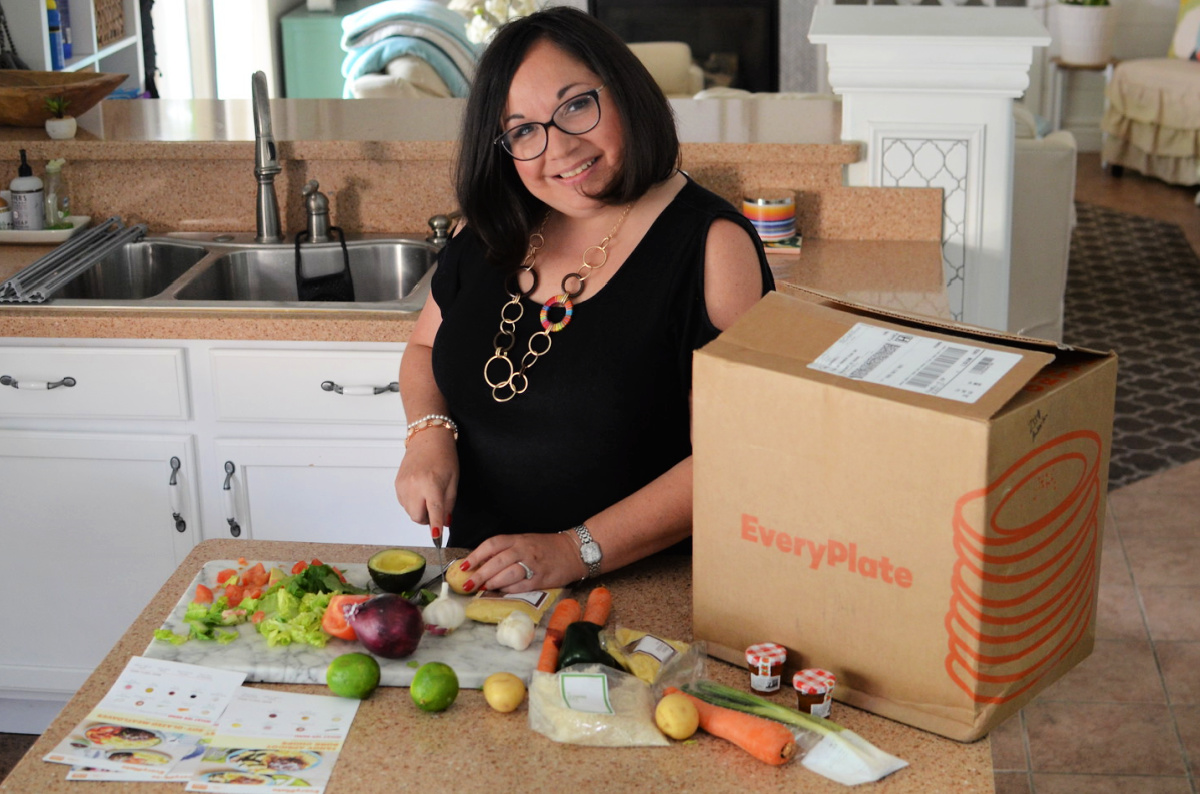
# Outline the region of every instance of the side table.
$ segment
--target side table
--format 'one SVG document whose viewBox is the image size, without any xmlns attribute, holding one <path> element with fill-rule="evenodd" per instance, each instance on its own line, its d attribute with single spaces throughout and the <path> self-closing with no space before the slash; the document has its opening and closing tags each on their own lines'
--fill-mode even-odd
<svg viewBox="0 0 1200 794">
<path fill-rule="evenodd" d="M 1105 63 L 1095 64 L 1077 64 L 1065 62 L 1060 57 L 1052 57 L 1050 61 L 1051 93 L 1051 122 L 1053 132 L 1061 129 L 1063 106 L 1064 85 L 1067 75 L 1082 72 L 1104 72 L 1106 88 L 1111 78 L 1113 69 L 1118 61 L 1114 58 Z"/>
</svg>

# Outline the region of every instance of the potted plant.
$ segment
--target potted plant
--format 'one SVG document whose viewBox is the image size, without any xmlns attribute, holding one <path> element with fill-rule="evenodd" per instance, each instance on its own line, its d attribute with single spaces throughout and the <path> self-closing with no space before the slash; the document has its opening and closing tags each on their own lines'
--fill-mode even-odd
<svg viewBox="0 0 1200 794">
<path fill-rule="evenodd" d="M 1112 44 L 1115 32 L 1116 10 L 1108 0 L 1060 0 L 1056 7 L 1059 48 L 1059 57 L 1062 63 L 1080 66 L 1098 66 L 1107 64 L 1112 56 Z"/>
<path fill-rule="evenodd" d="M 51 139 L 69 139 L 75 136 L 77 129 L 77 123 L 74 117 L 66 113 L 66 109 L 70 102 L 64 95 L 48 97 L 45 101 L 45 107 L 53 115 L 45 121 L 45 128 Z"/>
</svg>

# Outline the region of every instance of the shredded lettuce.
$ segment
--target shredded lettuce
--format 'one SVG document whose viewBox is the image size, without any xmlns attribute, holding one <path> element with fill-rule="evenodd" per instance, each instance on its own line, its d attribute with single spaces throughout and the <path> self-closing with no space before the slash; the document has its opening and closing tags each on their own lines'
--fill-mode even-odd
<svg viewBox="0 0 1200 794">
<path fill-rule="evenodd" d="M 186 635 L 178 634 L 168 629 L 157 629 L 154 633 L 154 639 L 165 641 L 178 646 L 188 641 L 189 637 Z"/>
<path fill-rule="evenodd" d="M 193 603 L 188 605 L 183 618 L 189 629 L 187 635 L 177 634 L 166 629 L 155 631 L 155 639 L 179 645 L 190 638 L 227 644 L 240 636 L 234 627 L 250 620 L 256 611 L 263 611 L 266 616 L 257 626 L 257 631 L 266 639 L 269 647 L 285 646 L 295 642 L 321 648 L 327 644 L 329 637 L 321 628 L 322 617 L 332 595 L 337 593 L 368 594 L 367 590 L 342 581 L 338 571 L 331 566 L 322 564 L 305 568 L 300 574 L 285 576 L 269 586 L 259 599 L 245 598 L 236 607 L 230 608 L 226 595 L 220 595 L 209 604 Z M 234 575 L 225 584 L 237 581 Z"/>
</svg>

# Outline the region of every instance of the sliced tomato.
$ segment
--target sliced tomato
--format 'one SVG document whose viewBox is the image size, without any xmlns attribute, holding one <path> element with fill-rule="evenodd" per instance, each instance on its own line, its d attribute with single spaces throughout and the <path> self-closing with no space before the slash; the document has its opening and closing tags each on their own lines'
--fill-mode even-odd
<svg viewBox="0 0 1200 794">
<path fill-rule="evenodd" d="M 246 586 L 245 597 L 252 599 L 261 599 L 263 592 L 262 588 L 258 586 L 252 587 Z"/>
<path fill-rule="evenodd" d="M 308 567 L 308 563 L 302 560 L 298 562 L 292 567 L 291 572 L 292 575 L 296 575 L 301 573 Z"/>
<path fill-rule="evenodd" d="M 245 557 L 239 557 L 237 562 L 240 567 L 245 567 L 248 563 Z"/>
<path fill-rule="evenodd" d="M 262 586 L 266 584 L 269 577 L 268 573 L 260 561 L 253 566 L 246 570 L 239 578 L 241 583 L 247 586 Z"/>
<path fill-rule="evenodd" d="M 197 585 L 193 603 L 199 603 L 206 604 L 211 603 L 214 599 L 212 590 L 208 587 L 202 584 Z"/>
<path fill-rule="evenodd" d="M 266 615 L 263 610 L 257 610 L 251 617 L 251 622 L 255 624 L 259 624 L 265 619 Z"/>
<path fill-rule="evenodd" d="M 317 558 L 313 558 L 311 561 L 311 565 L 315 566 L 319 566 L 323 564 L 321 560 Z"/>
<path fill-rule="evenodd" d="M 355 631 L 347 621 L 345 611 L 348 606 L 366 601 L 371 596 L 363 595 L 355 595 L 337 594 L 332 596 L 323 616 L 322 623 L 322 629 L 332 636 L 352 641 L 357 639 Z"/>
<path fill-rule="evenodd" d="M 219 572 L 216 579 L 218 584 L 225 584 L 231 577 L 236 576 L 237 573 L 236 569 L 225 569 Z"/>
<path fill-rule="evenodd" d="M 225 594 L 229 607 L 234 607 L 238 606 L 245 596 L 245 588 L 237 584 L 228 584 L 225 589 Z"/>
</svg>

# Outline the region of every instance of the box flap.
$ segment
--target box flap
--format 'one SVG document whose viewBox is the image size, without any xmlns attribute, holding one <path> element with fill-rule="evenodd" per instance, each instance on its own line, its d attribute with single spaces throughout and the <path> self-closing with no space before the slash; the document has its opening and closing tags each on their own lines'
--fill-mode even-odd
<svg viewBox="0 0 1200 794">
<path fill-rule="evenodd" d="M 1053 343 L 1013 344 L 1010 336 L 944 323 L 924 317 L 898 315 L 836 300 L 809 300 L 771 292 L 703 350 L 705 354 L 714 355 L 902 403 L 976 419 L 989 419 L 1055 358 Z M 992 386 L 970 403 L 824 372 L 809 366 L 859 323 L 934 340 L 961 343 L 966 340 L 981 348 L 1014 354 L 1020 359 Z"/>
</svg>

